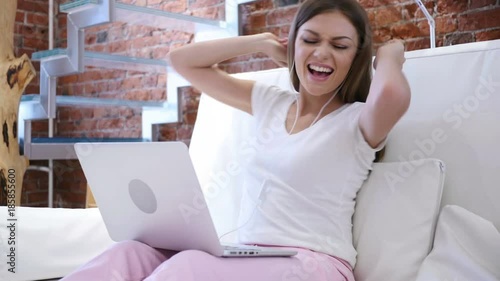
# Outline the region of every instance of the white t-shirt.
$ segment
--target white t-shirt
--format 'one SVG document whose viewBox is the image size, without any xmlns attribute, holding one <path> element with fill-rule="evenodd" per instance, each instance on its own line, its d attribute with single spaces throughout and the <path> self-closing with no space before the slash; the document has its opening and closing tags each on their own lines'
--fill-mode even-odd
<svg viewBox="0 0 500 281">
<path fill-rule="evenodd" d="M 352 216 L 354 212 L 356 194 L 371 169 L 376 151 L 383 147 L 384 143 L 374 150 L 364 139 L 358 125 L 358 118 L 364 103 L 357 102 L 345 105 L 317 121 L 313 126 L 291 135 L 287 133 L 285 126 L 286 115 L 295 98 L 291 93 L 274 86 L 269 86 L 256 81 L 252 91 L 252 111 L 257 126 L 252 148 L 241 152 L 244 157 L 244 183 L 238 234 L 239 242 L 249 244 L 273 245 L 301 247 L 328 254 L 346 260 L 354 268 L 356 261 L 356 252 L 352 243 Z"/>
</svg>

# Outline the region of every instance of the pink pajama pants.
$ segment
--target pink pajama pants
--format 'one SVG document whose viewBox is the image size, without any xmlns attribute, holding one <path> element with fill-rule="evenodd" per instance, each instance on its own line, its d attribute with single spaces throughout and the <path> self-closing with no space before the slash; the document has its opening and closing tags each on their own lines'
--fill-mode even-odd
<svg viewBox="0 0 500 281">
<path fill-rule="evenodd" d="M 349 265 L 345 262 L 328 255 L 299 248 L 293 248 L 299 252 L 295 257 L 224 258 L 216 257 L 201 251 L 191 250 L 180 252 L 167 251 L 155 249 L 139 242 L 131 241 L 117 243 L 106 251 L 64 278 L 63 281 L 134 281 L 138 280 L 153 281 L 276 281 L 354 281 L 353 273 Z"/>
</svg>

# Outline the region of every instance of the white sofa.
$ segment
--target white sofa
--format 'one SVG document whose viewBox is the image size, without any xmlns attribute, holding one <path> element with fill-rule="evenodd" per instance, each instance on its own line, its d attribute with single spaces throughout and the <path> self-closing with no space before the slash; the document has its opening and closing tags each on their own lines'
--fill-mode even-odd
<svg viewBox="0 0 500 281">
<path fill-rule="evenodd" d="M 390 134 L 383 163 L 375 164 L 373 172 L 359 193 L 354 220 L 354 242 L 358 250 L 358 263 L 355 269 L 356 280 L 500 280 L 500 233 L 500 145 L 500 40 L 407 52 L 404 71 L 411 85 L 412 95 L 410 109 Z M 113 243 L 107 234 L 97 209 L 77 210 L 17 207 L 16 244 L 16 274 L 8 273 L 7 240 L 10 234 L 7 226 L 7 209 L 0 207 L 0 241 L 2 252 L 0 259 L 0 280 L 34 280 L 61 277 Z M 228 161 L 238 161 L 238 149 L 251 138 L 251 121 L 248 115 L 231 109 L 203 95 L 190 149 L 198 176 L 203 187 L 214 181 L 214 174 L 224 173 Z M 230 184 L 221 186 L 216 190 L 206 190 L 207 200 L 219 234 L 236 228 L 238 200 L 241 191 L 236 188 L 225 188 L 238 186 L 238 177 L 230 178 Z M 236 75 L 289 87 L 287 69 L 276 69 Z M 231 241 L 235 236 L 227 235 L 224 239 Z"/>
</svg>

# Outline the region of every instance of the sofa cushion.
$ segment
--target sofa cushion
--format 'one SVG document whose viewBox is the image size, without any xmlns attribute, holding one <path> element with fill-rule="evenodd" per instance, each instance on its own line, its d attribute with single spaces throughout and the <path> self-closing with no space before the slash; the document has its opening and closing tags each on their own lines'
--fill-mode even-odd
<svg viewBox="0 0 500 281">
<path fill-rule="evenodd" d="M 444 178 L 444 166 L 441 161 L 434 159 L 426 159 L 419 161 L 384 163 L 374 163 L 373 170 L 359 191 L 353 221 L 353 236 L 354 244 L 358 252 L 357 262 L 354 272 L 357 281 L 390 281 L 415 280 L 420 265 L 431 250 L 435 227 L 439 211 Z"/>
<path fill-rule="evenodd" d="M 16 274 L 7 271 L 12 266 L 6 263 L 11 261 L 4 253 L 9 253 L 12 246 L 7 244 L 8 238 L 12 237 L 11 230 L 7 226 L 11 223 L 6 220 L 7 207 L 0 207 L 0 250 L 2 254 L 0 258 L 0 280 L 18 281 L 27 280 L 35 280 L 62 277 L 97 255 L 114 243 L 110 238 L 105 227 L 98 208 L 86 209 L 46 208 L 16 207 L 15 214 L 16 219 L 14 232 L 15 244 L 15 262 Z"/>
<path fill-rule="evenodd" d="M 500 234 L 492 223 L 459 206 L 449 205 L 444 207 L 439 217 L 434 243 L 433 250 L 425 259 L 419 271 L 417 281 L 465 280 L 497 281 L 500 280 L 500 268 L 498 259 L 500 254 Z"/>
<path fill-rule="evenodd" d="M 410 84 L 412 92 L 411 104 L 407 112 L 390 133 L 384 161 L 394 162 L 414 160 L 424 158 L 438 158 L 446 163 L 447 173 L 443 195 L 443 205 L 458 205 L 490 221 L 500 230 L 500 205 L 497 200 L 500 196 L 498 185 L 500 181 L 500 147 L 498 143 L 500 136 L 500 73 L 500 40 L 495 40 L 414 51 L 405 53 L 406 60 L 403 70 Z"/>
</svg>

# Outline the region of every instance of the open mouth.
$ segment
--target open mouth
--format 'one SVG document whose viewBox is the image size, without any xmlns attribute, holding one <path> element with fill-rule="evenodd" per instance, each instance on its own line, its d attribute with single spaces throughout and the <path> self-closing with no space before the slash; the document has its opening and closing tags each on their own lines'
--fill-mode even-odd
<svg viewBox="0 0 500 281">
<path fill-rule="evenodd" d="M 333 69 L 328 67 L 319 66 L 311 64 L 310 63 L 307 67 L 309 71 L 313 76 L 321 78 L 325 78 L 332 74 L 333 73 Z"/>
</svg>

